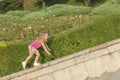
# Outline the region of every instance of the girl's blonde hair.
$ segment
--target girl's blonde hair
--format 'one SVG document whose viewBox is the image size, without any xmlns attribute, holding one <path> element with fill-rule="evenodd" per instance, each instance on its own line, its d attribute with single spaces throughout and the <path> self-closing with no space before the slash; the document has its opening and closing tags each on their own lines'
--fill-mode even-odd
<svg viewBox="0 0 120 80">
<path fill-rule="evenodd" d="M 40 31 L 40 35 L 39 38 L 44 39 L 45 39 L 45 34 L 48 34 L 48 31 L 42 31 L 41 33 Z"/>
</svg>

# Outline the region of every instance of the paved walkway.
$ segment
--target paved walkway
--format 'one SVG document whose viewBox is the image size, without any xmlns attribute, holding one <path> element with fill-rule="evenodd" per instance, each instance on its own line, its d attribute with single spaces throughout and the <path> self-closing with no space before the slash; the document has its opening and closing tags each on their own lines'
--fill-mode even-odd
<svg viewBox="0 0 120 80">
<path fill-rule="evenodd" d="M 120 80 L 120 70 L 114 73 L 105 73 L 99 78 L 90 78 L 86 80 Z"/>
</svg>

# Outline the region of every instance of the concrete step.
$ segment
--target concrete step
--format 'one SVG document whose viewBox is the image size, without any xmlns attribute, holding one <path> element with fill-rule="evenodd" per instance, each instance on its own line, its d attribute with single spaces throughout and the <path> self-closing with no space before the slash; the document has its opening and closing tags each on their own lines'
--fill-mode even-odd
<svg viewBox="0 0 120 80">
<path fill-rule="evenodd" d="M 118 71 L 113 73 L 109 73 L 105 72 L 100 78 L 89 78 L 86 80 L 120 80 L 120 70 Z"/>
</svg>

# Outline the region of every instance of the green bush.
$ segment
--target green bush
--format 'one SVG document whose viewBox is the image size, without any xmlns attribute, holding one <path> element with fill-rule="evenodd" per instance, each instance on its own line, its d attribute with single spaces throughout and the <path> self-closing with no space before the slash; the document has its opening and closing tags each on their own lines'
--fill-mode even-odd
<svg viewBox="0 0 120 80">
<path fill-rule="evenodd" d="M 5 27 L 12 25 L 14 24 L 12 23 L 15 23 L 19 21 L 20 16 L 15 16 L 9 15 L 5 14 L 7 15 L 0 15 L 0 24 L 1 22 L 0 26 L 7 26 Z"/>
<path fill-rule="evenodd" d="M 89 13 L 91 8 L 88 7 L 78 6 L 66 5 L 62 4 L 59 4 L 49 7 L 45 10 L 37 11 L 38 12 L 33 12 L 24 16 L 22 19 L 23 20 L 29 20 L 38 19 L 42 17 L 46 17 L 54 15 L 59 16 L 65 15 L 76 14 L 81 14 L 79 13 L 84 14 L 88 14 Z"/>
<path fill-rule="evenodd" d="M 18 22 L 16 23 L 30 22 L 31 21 L 40 19 L 42 17 L 50 17 L 54 15 L 57 16 L 63 15 L 63 16 L 67 15 L 76 14 L 81 14 L 79 13 L 84 14 L 86 14 L 90 12 L 90 8 L 89 7 L 77 6 L 66 5 L 60 4 L 58 4 L 47 8 L 45 9 L 47 10 L 42 10 L 34 12 L 26 11 L 12 11 L 6 12 L 8 13 L 4 15 L 0 15 L 0 22 L 2 22 L 2 24 L 0 24 L 1 26 L 3 24 L 4 25 L 4 22 L 6 22 L 8 23 L 5 23 L 7 25 L 8 24 L 9 26 L 10 22 L 12 26 L 12 24 Z"/>
<path fill-rule="evenodd" d="M 48 39 L 48 44 L 52 50 L 52 54 L 56 56 L 57 58 L 60 57 L 71 54 L 78 51 L 94 46 L 95 46 L 102 43 L 113 40 L 119 38 L 120 38 L 120 20 L 119 22 L 120 17 L 119 15 L 120 13 L 115 13 L 102 17 L 93 17 L 93 21 L 92 19 L 90 22 L 80 26 L 81 27 L 74 28 L 70 30 L 64 31 L 56 35 L 52 36 Z M 4 62 L 4 59 L 0 59 L 2 60 L 1 62 L 2 66 L 0 66 L 0 76 L 2 76 L 15 72 L 22 70 L 21 62 L 28 56 L 28 52 L 27 47 L 29 44 L 33 39 L 31 40 L 21 41 L 19 40 L 5 43 L 7 46 L 4 51 L 1 51 L 0 49 L 0 53 L 4 54 L 5 60 Z M 50 61 L 52 58 L 47 56 L 47 55 L 43 50 L 42 48 L 40 49 L 39 50 L 41 54 L 41 57 L 39 61 L 40 62 L 42 63 Z M 28 68 L 32 66 L 33 64 L 33 60 L 35 58 L 32 58 L 32 60 L 27 64 Z"/>
<path fill-rule="evenodd" d="M 80 20 L 79 15 L 74 15 L 70 16 L 63 16 L 55 17 L 57 16 L 52 16 L 49 18 L 44 18 L 44 17 L 37 20 L 33 20 L 32 22 L 21 22 L 23 23 L 14 22 L 14 20 L 16 20 L 16 22 L 19 18 L 19 16 L 15 18 L 15 15 L 12 19 L 11 17 L 11 21 L 4 16 L 3 20 L 2 18 L 1 21 L 2 23 L 0 29 L 0 40 L 10 41 L 12 40 L 27 39 L 32 39 L 39 35 L 39 32 L 43 30 L 44 30 L 44 29 L 49 31 L 50 35 L 53 35 L 58 33 L 64 30 L 67 30 L 71 28 L 75 28 L 79 26 L 80 25 L 82 25 L 81 18 Z M 2 21 L 6 20 L 7 20 L 7 22 L 10 24 L 8 25 L 9 24 L 5 24 L 7 23 Z M 5 35 L 9 35 L 10 36 L 5 36 Z M 85 19 L 84 16 L 83 19 Z M 12 24 L 11 22 L 13 22 Z M 71 19 L 72 18 L 74 19 Z"/>
<path fill-rule="evenodd" d="M 46 11 L 42 10 L 35 12 L 23 11 L 10 11 L 8 12 L 4 15 L 0 15 L 0 23 L 1 21 L 0 28 L 0 41 L 3 40 L 7 41 L 14 40 L 22 39 L 35 38 L 35 36 L 39 35 L 39 32 L 44 29 L 48 30 L 50 33 L 51 34 L 55 34 L 67 29 L 71 28 L 76 27 L 81 24 L 79 17 L 79 14 L 87 14 L 90 10 L 90 8 L 89 7 L 75 6 L 66 5 L 58 4 L 60 5 L 55 5 L 47 8 Z M 75 19 L 73 19 L 71 21 L 71 17 Z M 9 35 L 10 36 L 5 36 L 5 35 Z M 60 16 L 61 15 L 63 16 Z"/>
<path fill-rule="evenodd" d="M 18 1 L 14 0 L 3 0 L 1 1 L 0 2 L 0 11 L 5 11 L 16 10 L 20 9 L 18 10 L 22 9 L 22 6 Z"/>
<path fill-rule="evenodd" d="M 30 13 L 30 11 L 21 11 L 15 10 L 17 11 L 10 11 L 6 13 L 7 15 L 18 16 L 23 17 L 25 15 Z"/>
<path fill-rule="evenodd" d="M 113 0 L 109 1 L 104 4 L 100 6 L 95 8 L 93 11 L 94 14 L 101 15 L 102 14 L 103 15 L 108 14 L 114 12 L 119 12 L 120 8 L 119 4 L 119 0 Z"/>
<path fill-rule="evenodd" d="M 31 12 L 29 11 L 10 11 L 5 14 L 0 14 L 0 22 L 1 22 L 0 26 L 12 26 L 12 25 L 17 23 L 21 23 L 20 20 L 20 18 L 24 16 L 25 14 L 29 14 Z"/>
<path fill-rule="evenodd" d="M 61 56 L 72 53 L 77 51 L 82 50 L 86 48 L 90 47 L 106 42 L 120 37 L 120 31 L 119 33 L 120 27 L 119 19 L 120 17 L 118 12 L 117 14 L 113 14 L 108 16 L 104 16 L 104 17 L 98 19 L 94 18 L 92 22 L 91 22 L 86 25 L 83 26 L 86 28 L 79 28 L 75 29 L 65 32 L 62 33 L 56 36 L 52 44 L 51 45 L 52 49 L 53 47 L 54 53 L 57 57 Z"/>
</svg>

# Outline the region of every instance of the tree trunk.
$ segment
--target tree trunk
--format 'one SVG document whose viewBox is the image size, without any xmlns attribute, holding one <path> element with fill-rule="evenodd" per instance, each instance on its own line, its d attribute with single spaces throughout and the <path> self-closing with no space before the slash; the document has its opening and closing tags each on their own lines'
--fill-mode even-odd
<svg viewBox="0 0 120 80">
<path fill-rule="evenodd" d="M 90 0 L 84 0 L 85 7 L 86 6 L 90 6 L 91 4 Z"/>
<path fill-rule="evenodd" d="M 24 8 L 28 8 L 33 7 L 36 2 L 36 0 L 23 0 L 23 6 Z"/>
<path fill-rule="evenodd" d="M 75 4 L 76 1 L 74 0 L 70 0 L 66 3 L 71 4 Z"/>
<path fill-rule="evenodd" d="M 44 0 L 40 0 L 42 1 L 42 5 L 43 9 L 46 9 L 46 4 Z"/>
</svg>

